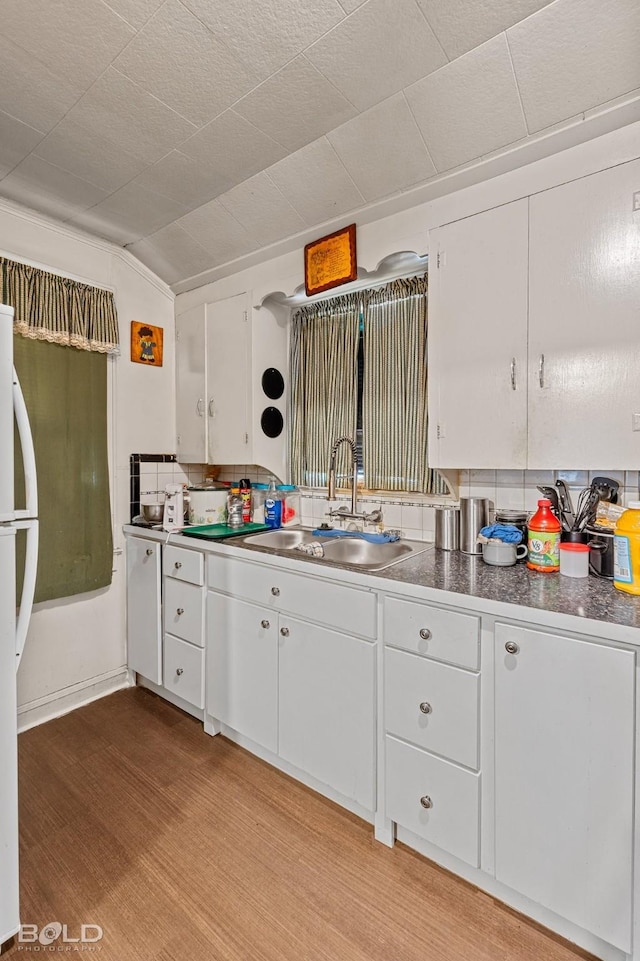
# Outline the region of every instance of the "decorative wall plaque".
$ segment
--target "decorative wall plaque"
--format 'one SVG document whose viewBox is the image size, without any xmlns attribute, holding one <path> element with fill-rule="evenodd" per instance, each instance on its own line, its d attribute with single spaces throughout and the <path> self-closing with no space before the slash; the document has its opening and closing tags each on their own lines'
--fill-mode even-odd
<svg viewBox="0 0 640 961">
<path fill-rule="evenodd" d="M 356 225 L 352 224 L 342 229 L 306 245 L 304 249 L 305 265 L 305 285 L 306 295 L 310 296 L 357 279 L 356 240 Z"/>
</svg>

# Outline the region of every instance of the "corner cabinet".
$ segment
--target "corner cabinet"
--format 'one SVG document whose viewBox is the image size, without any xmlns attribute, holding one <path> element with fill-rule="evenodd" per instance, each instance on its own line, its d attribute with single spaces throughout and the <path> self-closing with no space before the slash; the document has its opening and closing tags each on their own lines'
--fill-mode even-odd
<svg viewBox="0 0 640 961">
<path fill-rule="evenodd" d="M 176 316 L 176 397 L 177 457 L 181 463 L 245 463 L 251 460 L 250 441 L 251 346 L 247 293 L 243 293 L 227 299 L 195 307 Z"/>
<path fill-rule="evenodd" d="M 637 387 L 640 358 L 637 295 L 640 284 L 640 242 L 632 195 L 640 189 L 640 161 L 632 161 L 430 231 L 429 410 L 429 461 L 434 468 L 522 468 L 629 469 L 640 467 L 640 394 Z"/>
<path fill-rule="evenodd" d="M 497 623 L 495 636 L 495 879 L 625 952 L 631 952 L 633 861 L 635 688 L 635 652 L 605 645 Z"/>
</svg>

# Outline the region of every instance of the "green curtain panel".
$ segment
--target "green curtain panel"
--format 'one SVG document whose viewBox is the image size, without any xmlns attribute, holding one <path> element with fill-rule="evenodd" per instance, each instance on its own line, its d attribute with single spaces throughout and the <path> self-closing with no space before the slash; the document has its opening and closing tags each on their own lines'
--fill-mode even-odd
<svg viewBox="0 0 640 961">
<path fill-rule="evenodd" d="M 293 315 L 291 330 L 291 467 L 293 483 L 314 487 L 326 486 L 331 447 L 338 437 L 345 435 L 355 438 L 357 423 L 358 384 L 357 363 L 361 297 L 354 294 L 303 307 Z M 344 447 L 339 453 L 337 468 L 339 475 L 347 475 L 347 459 Z"/>
<path fill-rule="evenodd" d="M 113 294 L 109 291 L 91 286 L 17 262 L 1 258 L 2 294 L 0 301 L 15 308 L 14 330 L 24 337 L 75 347 L 82 350 L 109 353 L 119 353 L 118 323 Z"/>
<path fill-rule="evenodd" d="M 105 353 L 71 349 L 57 344 L 14 336 L 15 364 L 24 394 L 33 432 L 39 485 L 40 547 L 35 601 L 40 602 L 100 589 L 110 584 L 112 577 L 113 549 L 109 493 L 107 429 L 107 357 Z M 16 488 L 18 503 L 25 486 L 20 453 L 16 457 Z M 24 545 L 19 543 L 18 570 L 24 567 Z"/>
</svg>

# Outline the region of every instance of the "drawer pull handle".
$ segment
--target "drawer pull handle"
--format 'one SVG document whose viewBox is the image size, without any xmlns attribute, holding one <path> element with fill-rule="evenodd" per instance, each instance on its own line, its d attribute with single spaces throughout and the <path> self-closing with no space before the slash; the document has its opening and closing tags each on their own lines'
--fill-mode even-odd
<svg viewBox="0 0 640 961">
<path fill-rule="evenodd" d="M 510 654 L 514 655 L 518 654 L 520 649 L 518 644 L 513 641 L 509 641 L 505 643 L 505 650 Z"/>
<path fill-rule="evenodd" d="M 146 554 L 147 556 L 151 556 L 154 552 L 152 548 L 147 548 L 146 550 Z"/>
<path fill-rule="evenodd" d="M 430 809 L 433 807 L 433 803 L 431 797 L 425 795 L 420 798 L 420 802 L 421 806 L 425 809 Z"/>
<path fill-rule="evenodd" d="M 174 564 L 174 568 L 176 569 L 180 569 L 182 566 L 182 562 L 176 561 Z"/>
<path fill-rule="evenodd" d="M 430 640 L 432 636 L 432 632 L 428 629 L 427 628 L 423 628 L 419 630 L 420 637 L 421 639 L 426 640 Z"/>
<path fill-rule="evenodd" d="M 176 670 L 176 674 L 179 676 L 181 676 L 184 672 L 182 668 L 177 668 Z"/>
<path fill-rule="evenodd" d="M 272 587 L 271 590 L 271 594 L 274 596 L 279 596 L 280 594 L 280 589 L 277 587 Z"/>
<path fill-rule="evenodd" d="M 284 637 L 288 637 L 290 635 L 290 631 L 288 627 L 282 627 L 280 630 L 280 634 Z"/>
<path fill-rule="evenodd" d="M 270 623 L 267 619 L 263 619 L 261 622 L 261 627 L 266 630 L 270 628 Z"/>
<path fill-rule="evenodd" d="M 184 614 L 184 608 L 177 608 L 176 612 L 178 616 Z"/>
<path fill-rule="evenodd" d="M 427 715 L 432 713 L 432 707 L 430 703 L 426 702 L 421 702 L 419 708 L 421 713 Z"/>
</svg>

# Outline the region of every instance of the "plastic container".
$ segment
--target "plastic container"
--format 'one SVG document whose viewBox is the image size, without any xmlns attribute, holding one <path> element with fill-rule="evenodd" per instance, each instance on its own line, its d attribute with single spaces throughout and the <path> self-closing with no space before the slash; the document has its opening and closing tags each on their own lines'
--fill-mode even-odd
<svg viewBox="0 0 640 961">
<path fill-rule="evenodd" d="M 269 485 L 264 483 L 257 483 L 252 485 L 253 523 L 264 523 L 265 517 L 265 500 Z"/>
<path fill-rule="evenodd" d="M 614 586 L 619 590 L 640 596 L 640 501 L 630 501 L 627 508 L 616 523 L 614 541 Z"/>
<path fill-rule="evenodd" d="M 551 510 L 551 501 L 543 497 L 538 502 L 538 509 L 529 520 L 527 546 L 528 550 L 527 567 L 532 570 L 548 573 L 557 572 L 560 568 L 560 553 L 561 523 Z"/>
<path fill-rule="evenodd" d="M 233 486 L 228 495 L 227 506 L 228 514 L 227 523 L 229 527 L 235 528 L 243 526 L 243 499 L 238 486 Z"/>
<path fill-rule="evenodd" d="M 589 572 L 589 565 L 590 549 L 587 544 L 574 542 L 561 542 L 559 546 L 560 570 L 560 574 L 566 576 L 576 578 L 588 577 Z"/>
<path fill-rule="evenodd" d="M 282 492 L 277 490 L 274 482 L 272 479 L 266 494 L 264 506 L 264 521 L 267 526 L 273 528 L 280 528 L 282 525 L 282 510 L 283 496 Z"/>
<path fill-rule="evenodd" d="M 280 493 L 282 498 L 282 527 L 295 526 L 299 526 L 301 522 L 301 495 L 299 489 L 294 485 L 276 485 L 276 491 Z"/>
</svg>

